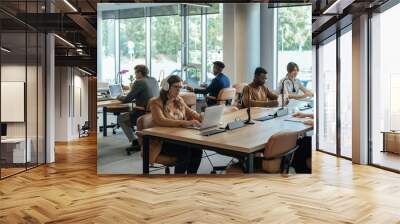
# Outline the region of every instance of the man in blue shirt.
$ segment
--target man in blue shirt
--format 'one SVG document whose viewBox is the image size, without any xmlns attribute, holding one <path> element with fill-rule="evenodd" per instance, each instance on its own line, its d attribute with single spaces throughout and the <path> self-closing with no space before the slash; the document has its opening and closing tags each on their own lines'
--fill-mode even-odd
<svg viewBox="0 0 400 224">
<path fill-rule="evenodd" d="M 211 98 L 207 98 L 207 105 L 210 106 L 214 105 L 217 103 L 216 99 L 220 91 L 224 88 L 229 88 L 230 86 L 230 81 L 228 77 L 224 74 L 222 72 L 225 67 L 224 63 L 220 61 L 216 61 L 214 62 L 213 63 L 213 73 L 215 77 L 209 86 L 205 86 L 202 88 L 195 88 L 188 86 L 187 87 L 188 90 L 197 94 L 210 94 L 208 95 L 212 97 Z"/>
</svg>

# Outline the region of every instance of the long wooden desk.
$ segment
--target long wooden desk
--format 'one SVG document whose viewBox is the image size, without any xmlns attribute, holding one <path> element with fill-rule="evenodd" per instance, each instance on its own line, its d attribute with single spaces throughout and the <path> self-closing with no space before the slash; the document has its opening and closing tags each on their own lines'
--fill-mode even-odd
<svg viewBox="0 0 400 224">
<path fill-rule="evenodd" d="M 97 103 L 97 107 L 102 107 L 103 109 L 103 136 L 107 136 L 107 114 L 108 112 L 117 113 L 129 112 L 130 110 L 130 108 L 128 104 L 122 104 L 121 101 L 117 100 L 107 100 L 103 101 L 98 101 Z"/>
<path fill-rule="evenodd" d="M 248 125 L 239 129 L 231 130 L 211 136 L 201 136 L 199 130 L 184 128 L 158 127 L 143 130 L 144 143 L 143 148 L 143 174 L 149 174 L 149 141 L 152 139 L 167 141 L 177 144 L 220 152 L 228 155 L 244 157 L 246 162 L 247 172 L 251 173 L 254 172 L 253 165 L 255 152 L 262 150 L 271 136 L 279 132 L 286 131 L 295 131 L 301 133 L 313 130 L 313 127 L 297 122 L 286 121 L 284 120 L 292 115 L 288 115 L 265 121 L 255 121 L 255 125 Z M 230 113 L 225 114 L 221 126 L 225 126 L 228 122 L 232 121 L 236 118 L 245 119 L 247 118 L 246 110 L 245 109 Z M 273 113 L 272 109 L 264 108 L 252 108 L 251 113 L 253 119 Z M 306 111 L 311 113 L 311 110 Z"/>
</svg>

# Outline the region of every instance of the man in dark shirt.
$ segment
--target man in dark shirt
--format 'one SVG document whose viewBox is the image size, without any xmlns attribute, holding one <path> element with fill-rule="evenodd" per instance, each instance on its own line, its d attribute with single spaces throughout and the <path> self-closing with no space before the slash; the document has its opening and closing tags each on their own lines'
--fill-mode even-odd
<svg viewBox="0 0 400 224">
<path fill-rule="evenodd" d="M 153 97 L 159 96 L 159 86 L 157 81 L 152 77 L 148 76 L 149 72 L 148 68 L 144 65 L 138 65 L 134 67 L 135 72 L 135 76 L 136 80 L 133 84 L 130 91 L 127 96 L 119 96 L 117 99 L 124 103 L 129 103 L 135 101 L 135 107 L 132 112 L 128 113 L 124 113 L 118 116 L 118 122 L 121 127 L 128 138 L 129 142 L 135 143 L 134 139 L 133 128 L 136 123 L 137 119 L 141 116 L 145 114 L 149 100 Z"/>
<path fill-rule="evenodd" d="M 228 77 L 224 74 L 222 72 L 225 67 L 224 63 L 220 61 L 216 61 L 214 62 L 213 63 L 213 73 L 215 77 L 209 86 L 205 86 L 202 88 L 195 88 L 188 86 L 187 87 L 188 90 L 197 94 L 209 94 L 210 98 L 207 99 L 207 105 L 210 106 L 214 105 L 217 103 L 216 99 L 221 89 L 228 88 L 230 87 L 230 81 Z"/>
</svg>

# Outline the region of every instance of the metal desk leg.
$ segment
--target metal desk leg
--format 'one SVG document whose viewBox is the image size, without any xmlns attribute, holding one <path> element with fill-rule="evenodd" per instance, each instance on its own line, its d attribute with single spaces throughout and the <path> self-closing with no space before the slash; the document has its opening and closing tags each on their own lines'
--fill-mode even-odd
<svg viewBox="0 0 400 224">
<path fill-rule="evenodd" d="M 149 147 L 150 137 L 148 136 L 143 136 L 143 173 L 144 175 L 148 175 L 149 173 Z"/>
<path fill-rule="evenodd" d="M 254 173 L 254 153 L 251 153 L 247 155 L 246 166 L 247 170 L 246 168 L 246 173 Z"/>
<path fill-rule="evenodd" d="M 106 137 L 107 135 L 107 107 L 103 107 L 103 136 Z"/>
</svg>

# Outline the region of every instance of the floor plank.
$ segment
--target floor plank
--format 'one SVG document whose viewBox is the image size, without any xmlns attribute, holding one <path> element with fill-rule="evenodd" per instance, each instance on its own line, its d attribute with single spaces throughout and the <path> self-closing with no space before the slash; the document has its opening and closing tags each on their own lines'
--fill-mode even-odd
<svg viewBox="0 0 400 224">
<path fill-rule="evenodd" d="M 229 176 L 164 177 L 141 177 L 125 175 L 101 176 L 96 175 L 96 137 L 91 137 L 66 144 L 57 143 L 56 163 L 40 167 L 0 181 L 0 223 L 180 223 L 400 223 L 400 175 L 368 166 L 354 165 L 349 161 L 318 152 L 313 153 L 313 175 L 296 175 L 286 178 L 279 175 Z"/>
</svg>

